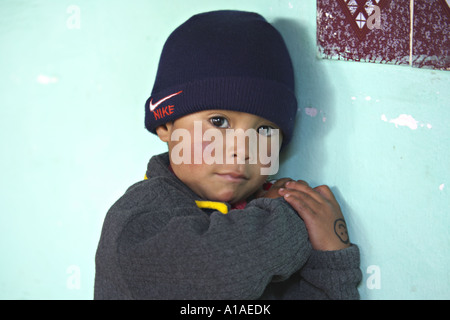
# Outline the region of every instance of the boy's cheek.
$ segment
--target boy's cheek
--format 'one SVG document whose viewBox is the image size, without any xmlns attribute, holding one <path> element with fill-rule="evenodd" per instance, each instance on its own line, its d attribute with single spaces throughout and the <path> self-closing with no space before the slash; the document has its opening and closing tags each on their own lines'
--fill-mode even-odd
<svg viewBox="0 0 450 320">
<path fill-rule="evenodd" d="M 219 139 L 213 138 L 210 140 L 204 140 L 203 137 L 205 130 L 195 132 L 192 127 L 189 131 L 185 128 L 181 139 L 177 138 L 169 143 L 169 149 L 173 166 L 176 165 L 184 165 L 179 167 L 182 170 L 193 171 L 197 172 L 201 170 L 200 165 L 225 164 L 231 164 L 237 161 L 234 155 L 239 152 L 241 153 L 245 152 L 249 157 L 247 164 L 254 168 L 261 168 L 257 174 L 267 176 L 277 174 L 279 167 L 278 163 L 279 157 L 279 144 L 272 142 L 275 137 L 269 138 L 260 138 L 255 145 L 246 145 L 247 152 L 241 148 L 238 150 L 231 150 L 231 147 L 227 149 L 228 144 L 226 139 Z M 242 156 L 239 160 L 243 160 Z M 279 138 L 277 136 L 277 143 Z"/>
</svg>

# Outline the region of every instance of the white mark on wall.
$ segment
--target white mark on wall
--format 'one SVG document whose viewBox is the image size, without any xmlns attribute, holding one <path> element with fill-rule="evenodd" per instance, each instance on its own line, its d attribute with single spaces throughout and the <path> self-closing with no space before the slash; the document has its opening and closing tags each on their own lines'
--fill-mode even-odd
<svg viewBox="0 0 450 320">
<path fill-rule="evenodd" d="M 439 190 L 442 191 L 443 191 L 443 190 L 445 186 L 445 184 L 441 184 L 439 187 Z"/>
<path fill-rule="evenodd" d="M 374 99 L 370 96 L 368 95 L 364 97 L 364 100 L 370 102 L 368 101 L 372 101 Z M 349 98 L 353 101 L 356 101 L 358 98 L 356 96 L 352 96 Z M 378 102 L 381 100 L 377 99 L 374 101 Z"/>
<path fill-rule="evenodd" d="M 377 289 L 377 290 L 381 289 L 381 270 L 379 266 L 377 265 L 371 265 L 367 267 L 366 273 L 371 275 L 367 278 L 366 283 L 366 285 L 368 289 L 372 290 Z"/>
<path fill-rule="evenodd" d="M 289 3 L 289 8 L 292 9 L 293 9 L 293 5 L 290 1 Z"/>
<path fill-rule="evenodd" d="M 315 108 L 305 108 L 305 112 L 308 116 L 312 117 L 316 117 L 318 113 L 318 110 Z"/>
<path fill-rule="evenodd" d="M 81 287 L 81 270 L 79 266 L 75 265 L 71 265 L 66 269 L 66 273 L 69 274 L 69 275 L 66 281 L 66 285 L 67 289 L 72 290 L 79 290 Z"/>
<path fill-rule="evenodd" d="M 304 110 L 305 114 L 313 118 L 317 116 L 320 112 L 320 114 L 322 117 L 322 122 L 324 122 L 324 124 L 327 120 L 326 114 L 321 109 L 320 111 L 315 108 L 311 107 L 312 108 L 305 108 Z"/>
<path fill-rule="evenodd" d="M 397 128 L 400 126 L 405 126 L 411 129 L 412 130 L 417 130 L 419 126 L 421 127 L 425 127 L 425 125 L 428 129 L 432 129 L 432 125 L 428 123 L 428 124 L 421 123 L 415 119 L 410 115 L 405 114 L 401 114 L 396 118 L 388 120 L 386 116 L 385 114 L 381 115 L 381 120 L 386 122 L 393 123 L 396 127 Z"/>
<path fill-rule="evenodd" d="M 48 76 L 43 74 L 39 74 L 36 79 L 37 83 L 46 85 L 51 84 L 57 83 L 58 82 L 58 78 L 54 76 Z"/>
<path fill-rule="evenodd" d="M 416 130 L 418 126 L 418 121 L 417 121 L 410 115 L 405 114 L 401 114 L 396 118 L 389 121 L 390 123 L 394 123 L 396 127 L 401 126 L 406 126 L 410 128 L 412 130 Z"/>
</svg>

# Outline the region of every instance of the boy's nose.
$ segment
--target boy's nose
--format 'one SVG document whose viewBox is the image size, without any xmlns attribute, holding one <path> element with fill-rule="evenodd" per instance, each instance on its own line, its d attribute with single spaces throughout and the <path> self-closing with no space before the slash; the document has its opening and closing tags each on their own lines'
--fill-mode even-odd
<svg viewBox="0 0 450 320">
<path fill-rule="evenodd" d="M 252 147 L 250 139 L 247 137 L 238 135 L 232 138 L 227 140 L 226 150 L 226 154 L 229 159 L 234 163 L 243 164 L 248 162 L 251 157 Z"/>
<path fill-rule="evenodd" d="M 241 161 L 247 162 L 245 161 L 249 160 L 249 156 L 247 152 L 243 153 L 233 153 L 232 156 L 237 159 L 238 164 Z"/>
<path fill-rule="evenodd" d="M 233 163 L 237 163 L 241 164 L 245 163 L 249 160 L 249 156 L 248 147 L 246 146 L 235 146 L 227 149 L 227 156 Z"/>
</svg>

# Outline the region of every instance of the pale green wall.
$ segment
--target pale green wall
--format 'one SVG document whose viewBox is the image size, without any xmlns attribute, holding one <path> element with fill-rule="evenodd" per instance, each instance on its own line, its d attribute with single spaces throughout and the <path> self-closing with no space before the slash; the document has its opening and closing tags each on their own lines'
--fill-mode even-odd
<svg viewBox="0 0 450 320">
<path fill-rule="evenodd" d="M 95 251 L 105 212 L 127 187 L 143 177 L 149 157 L 165 150 L 165 146 L 143 128 L 144 103 L 151 89 L 161 48 L 169 33 L 193 14 L 214 9 L 237 9 L 257 11 L 277 26 L 287 40 L 297 71 L 297 92 L 300 103 L 299 125 L 296 136 L 287 152 L 280 174 L 308 180 L 312 185 L 329 184 L 340 201 L 350 229 L 351 239 L 360 246 L 362 253 L 361 269 L 365 278 L 359 287 L 362 299 L 450 299 L 449 253 L 450 155 L 450 72 L 413 69 L 409 67 L 317 60 L 315 52 L 315 0 L 122 1 L 92 0 L 63 1 L 59 0 L 22 1 L 2 0 L 0 4 L 0 146 L 1 150 L 0 209 L 0 299 L 92 299 Z M 389 122 L 403 114 L 410 115 L 419 122 L 416 130 Z M 318 112 L 314 118 L 305 113 L 312 107 Z"/>
</svg>

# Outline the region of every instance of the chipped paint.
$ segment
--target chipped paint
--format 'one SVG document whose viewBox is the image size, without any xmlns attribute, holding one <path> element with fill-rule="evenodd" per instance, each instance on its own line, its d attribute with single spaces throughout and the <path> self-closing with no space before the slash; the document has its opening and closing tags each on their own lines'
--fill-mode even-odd
<svg viewBox="0 0 450 320">
<path fill-rule="evenodd" d="M 60 80 L 57 77 L 40 74 L 40 75 L 37 76 L 36 81 L 40 84 L 44 84 L 44 85 L 57 83 Z"/>
<path fill-rule="evenodd" d="M 316 117 L 318 113 L 317 109 L 315 108 L 305 108 L 305 113 L 311 117 Z"/>
<path fill-rule="evenodd" d="M 402 114 L 401 114 L 396 118 L 389 120 L 387 118 L 385 114 L 381 115 L 381 120 L 385 122 L 393 123 L 396 127 L 397 128 L 400 126 L 404 126 L 408 127 L 412 130 L 417 130 L 420 124 L 420 127 L 425 127 L 425 125 L 428 129 L 432 129 L 432 125 L 428 123 L 429 124 L 425 124 L 421 123 L 412 117 L 412 115 Z"/>
<path fill-rule="evenodd" d="M 394 123 L 396 127 L 401 126 L 406 126 L 410 128 L 412 130 L 416 130 L 418 127 L 418 121 L 414 119 L 411 115 L 403 114 L 402 114 L 398 117 L 389 121 L 390 123 Z"/>
</svg>

